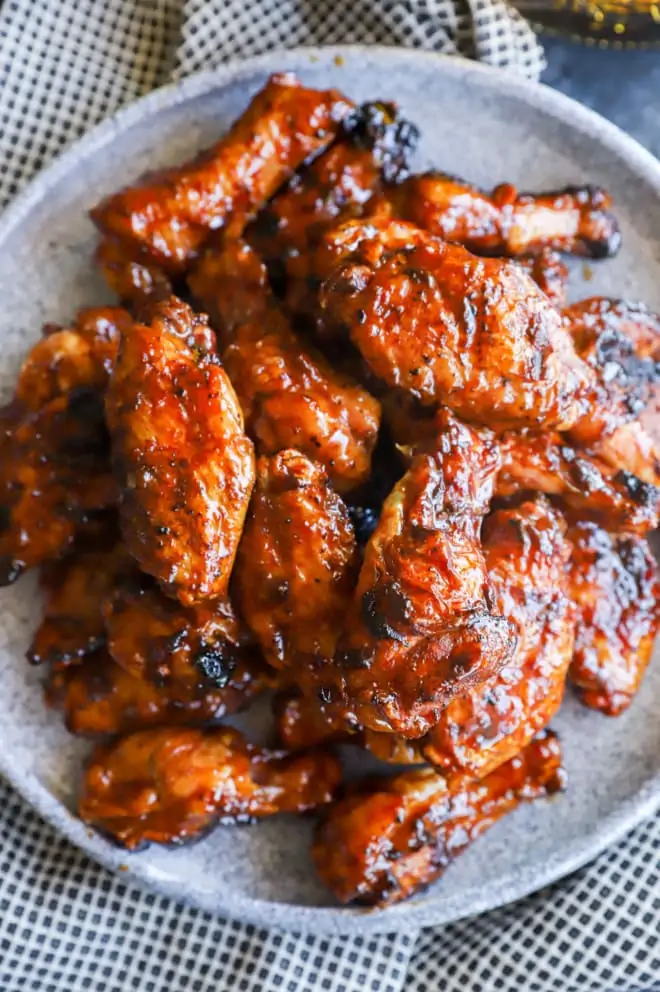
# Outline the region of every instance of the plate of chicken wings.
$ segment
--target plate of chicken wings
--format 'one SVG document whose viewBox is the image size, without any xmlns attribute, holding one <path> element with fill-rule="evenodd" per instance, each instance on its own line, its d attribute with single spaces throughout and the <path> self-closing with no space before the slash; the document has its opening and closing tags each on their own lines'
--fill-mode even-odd
<svg viewBox="0 0 660 992">
<path fill-rule="evenodd" d="M 548 883 L 589 860 L 660 802 L 660 662 L 652 662 L 660 587 L 652 541 L 660 512 L 660 165 L 612 126 L 557 94 L 461 61 L 403 51 L 347 48 L 286 52 L 196 77 L 147 97 L 79 142 L 15 201 L 0 225 L 2 427 L 0 470 L 1 695 L 0 768 L 45 817 L 98 860 L 181 899 L 263 923 L 341 933 L 437 923 L 491 908 Z"/>
</svg>

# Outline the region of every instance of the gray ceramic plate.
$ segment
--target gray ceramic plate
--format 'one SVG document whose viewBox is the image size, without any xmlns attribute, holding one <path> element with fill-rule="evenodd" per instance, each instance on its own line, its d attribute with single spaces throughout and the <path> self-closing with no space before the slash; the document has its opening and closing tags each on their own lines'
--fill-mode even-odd
<svg viewBox="0 0 660 992">
<path fill-rule="evenodd" d="M 556 93 L 465 62 L 401 50 L 344 48 L 284 53 L 202 75 L 153 94 L 92 132 L 36 180 L 0 222 L 1 343 L 0 386 L 8 397 L 20 359 L 44 321 L 65 321 L 79 307 L 108 298 L 89 261 L 95 237 L 85 212 L 98 198 L 149 169 L 186 158 L 223 132 L 272 71 L 290 67 L 312 86 L 340 86 L 355 100 L 377 97 L 397 101 L 424 132 L 419 165 L 435 165 L 489 187 L 502 179 L 535 189 L 588 181 L 603 184 L 615 194 L 626 246 L 616 260 L 595 267 L 589 286 L 578 286 L 583 269 L 578 265 L 575 292 L 637 296 L 660 310 L 660 164 L 610 124 Z M 221 828 L 195 847 L 174 851 L 154 849 L 130 857 L 93 835 L 70 812 L 82 748 L 63 731 L 58 716 L 44 711 L 37 674 L 22 659 L 39 611 L 35 581 L 29 576 L 0 594 L 0 768 L 42 815 L 97 860 L 110 867 L 126 866 L 129 875 L 163 892 L 210 909 L 265 924 L 330 933 L 354 933 L 435 924 L 483 911 L 524 895 L 585 863 L 660 804 L 660 722 L 657 718 L 660 663 L 652 667 L 631 713 L 612 721 L 567 700 L 556 723 L 563 740 L 570 785 L 566 796 L 516 812 L 491 831 L 428 891 L 412 901 L 380 913 L 338 907 L 317 882 L 307 852 L 311 824 L 282 817 L 251 828 Z"/>
</svg>

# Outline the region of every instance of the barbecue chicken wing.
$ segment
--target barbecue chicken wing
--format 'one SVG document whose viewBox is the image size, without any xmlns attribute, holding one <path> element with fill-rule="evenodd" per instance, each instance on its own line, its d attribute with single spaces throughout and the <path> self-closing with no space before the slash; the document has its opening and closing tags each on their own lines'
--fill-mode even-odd
<svg viewBox="0 0 660 992">
<path fill-rule="evenodd" d="M 450 245 L 402 222 L 370 223 L 350 222 L 327 236 L 329 254 L 340 262 L 321 290 L 321 304 L 332 322 L 343 324 L 373 373 L 391 387 L 400 388 L 430 407 L 443 403 L 463 417 L 495 428 L 522 427 L 569 429 L 583 413 L 581 394 L 590 379 L 589 369 L 576 354 L 560 315 L 526 272 L 514 262 L 477 258 L 458 245 Z"/>
<path fill-rule="evenodd" d="M 248 706 L 259 693 L 272 685 L 272 673 L 255 659 L 241 659 L 223 687 L 208 686 L 201 689 L 195 686 L 173 685 L 157 686 L 128 672 L 102 651 L 83 659 L 80 664 L 63 669 L 58 667 L 51 673 L 45 692 L 48 704 L 63 709 L 67 728 L 73 734 L 84 736 L 124 734 L 152 726 L 202 726 L 214 724 Z"/>
<path fill-rule="evenodd" d="M 628 534 L 612 535 L 592 521 L 582 520 L 571 524 L 569 535 L 573 548 L 570 572 L 570 593 L 579 610 L 574 657 L 570 671 L 570 679 L 578 688 L 584 704 L 615 717 L 628 707 L 638 689 L 651 656 L 659 621 L 660 584 L 657 563 L 645 539 Z"/>
<path fill-rule="evenodd" d="M 96 749 L 86 770 L 79 809 L 80 817 L 131 850 L 150 843 L 181 844 L 201 836 L 219 821 L 245 821 L 282 812 L 300 813 L 330 802 L 342 776 L 339 763 L 331 753 L 321 750 L 292 754 L 262 749 L 247 743 L 239 732 L 228 727 L 206 730 L 164 727 L 139 731 Z"/>
<path fill-rule="evenodd" d="M 322 880 L 341 902 L 386 905 L 401 901 L 439 877 L 455 858 L 500 818 L 523 802 L 550 795 L 562 789 L 564 784 L 559 745 L 555 736 L 545 731 L 519 754 L 480 781 L 460 778 L 449 784 L 442 775 L 430 769 L 411 770 L 389 779 L 364 783 L 351 795 L 331 806 L 318 829 L 312 849 L 312 857 Z"/>
<path fill-rule="evenodd" d="M 42 583 L 46 596 L 44 616 L 37 630 L 27 654 L 28 659 L 32 664 L 49 663 L 68 664 L 96 651 L 106 643 L 106 632 L 103 614 L 104 603 L 115 587 L 121 575 L 131 567 L 127 554 L 119 544 L 72 553 L 61 561 L 46 567 L 42 573 Z"/>
<path fill-rule="evenodd" d="M 590 393 L 588 413 L 571 428 L 570 436 L 575 443 L 596 453 L 615 468 L 632 473 L 645 482 L 660 486 L 660 424 L 657 413 L 660 402 L 660 318 L 642 306 L 608 299 L 592 298 L 567 308 L 564 314 L 578 352 L 593 372 L 593 383 Z"/>
<path fill-rule="evenodd" d="M 317 699 L 288 694 L 277 700 L 276 713 L 279 739 L 285 747 L 302 747 L 337 739 L 361 744 L 382 760 L 395 763 L 429 762 L 448 777 L 462 774 L 481 779 L 520 751 L 555 715 L 563 698 L 568 667 L 573 653 L 575 620 L 573 605 L 568 597 L 567 565 L 570 549 L 561 515 L 542 497 L 509 509 L 498 510 L 486 518 L 483 528 L 483 541 L 493 607 L 514 624 L 517 637 L 516 653 L 500 672 L 476 687 L 452 698 L 440 714 L 437 724 L 423 737 L 415 741 L 371 730 L 353 732 Z"/>
<path fill-rule="evenodd" d="M 505 497 L 526 491 L 531 492 L 538 491 L 559 499 L 560 504 L 570 508 L 575 514 L 587 514 L 597 519 L 608 529 L 632 531 L 643 535 L 657 527 L 660 513 L 660 489 L 625 471 L 616 471 L 603 460 L 579 451 L 555 431 L 540 435 L 522 432 L 504 434 L 500 442 L 502 462 L 495 487 L 497 496 Z"/>
<path fill-rule="evenodd" d="M 237 604 L 259 643 L 266 659 L 274 666 L 294 673 L 299 679 L 319 659 L 332 658 L 338 636 L 352 597 L 358 568 L 356 540 L 346 506 L 329 485 L 325 471 L 300 452 L 291 449 L 258 460 L 256 488 L 240 546 L 236 569 Z"/>
<path fill-rule="evenodd" d="M 184 606 L 225 597 L 254 479 L 254 457 L 252 444 L 243 432 L 243 417 L 231 383 L 215 357 L 184 341 L 186 324 L 192 333 L 198 328 L 198 318 L 175 297 L 160 306 L 149 324 L 134 324 L 129 334 L 123 335 L 106 399 L 106 416 L 112 439 L 113 462 L 121 489 L 120 517 L 125 545 L 144 570 L 156 578 L 167 593 L 178 598 Z"/>
<path fill-rule="evenodd" d="M 322 92 L 302 87 L 292 74 L 281 74 L 273 76 L 223 138 L 216 144 L 186 164 L 148 176 L 139 184 L 109 196 L 93 209 L 91 216 L 99 229 L 147 255 L 148 260 L 172 274 L 184 271 L 211 231 L 222 227 L 229 234 L 238 235 L 261 207 L 303 162 L 322 151 L 337 135 L 342 121 L 351 111 L 351 104 L 335 91 Z"/>
<path fill-rule="evenodd" d="M 293 177 L 262 210 L 245 234 L 246 239 L 265 261 L 276 284 L 280 284 L 289 307 L 297 316 L 316 317 L 318 309 L 318 287 L 320 274 L 316 270 L 314 249 L 326 229 L 339 220 L 359 215 L 373 194 L 398 181 L 407 173 L 409 160 L 416 146 L 418 135 L 417 129 L 401 117 L 393 104 L 369 103 L 354 110 L 343 122 L 343 132 L 332 146 Z"/>
<path fill-rule="evenodd" d="M 611 197 L 598 187 L 572 187 L 545 194 L 520 194 L 511 184 L 501 184 L 489 195 L 468 184 L 439 172 L 410 177 L 388 194 L 396 214 L 446 241 L 463 245 L 476 254 L 517 257 L 550 248 L 592 258 L 603 258 L 615 255 L 620 248 L 621 238 L 616 219 L 610 211 Z"/>
<path fill-rule="evenodd" d="M 120 335 L 130 330 L 131 318 L 127 311 L 117 307 L 100 307 L 80 310 L 72 327 L 46 325 L 43 335 L 30 351 L 19 373 L 15 396 L 22 409 L 33 412 L 40 410 L 50 401 L 61 395 L 80 389 L 101 390 L 105 388 L 115 360 Z"/>
<path fill-rule="evenodd" d="M 246 419 L 246 429 L 254 439 L 261 454 L 274 454 L 285 448 L 294 448 L 325 466 L 333 484 L 340 491 L 348 490 L 367 480 L 370 474 L 371 456 L 378 434 L 380 411 L 379 403 L 364 389 L 334 370 L 321 355 L 306 349 L 294 333 L 267 286 L 264 266 L 247 245 L 235 242 L 218 251 L 207 252 L 189 281 L 195 296 L 217 322 L 226 343 L 222 355 L 226 370 L 235 388 Z"/>
<path fill-rule="evenodd" d="M 129 673 L 151 685 L 192 689 L 224 686 L 246 651 L 245 639 L 228 598 L 186 606 L 168 597 L 144 576 L 136 575 L 119 586 L 104 605 L 108 650 L 113 659 Z"/>
<path fill-rule="evenodd" d="M 325 666 L 318 674 L 322 699 L 343 707 L 350 722 L 379 731 L 393 731 L 408 737 L 420 737 L 438 721 L 442 710 L 452 698 L 496 673 L 512 658 L 516 640 L 513 625 L 490 607 L 487 570 L 480 537 L 481 522 L 489 506 L 498 465 L 497 449 L 491 440 L 442 411 L 438 418 L 438 436 L 433 449 L 416 454 L 409 469 L 387 498 L 378 524 L 367 545 L 357 587 L 333 663 Z"/>
<path fill-rule="evenodd" d="M 118 308 L 91 308 L 80 312 L 71 328 L 47 324 L 42 338 L 34 345 L 21 367 L 13 401 L 0 411 L 0 585 L 11 582 L 26 569 L 58 557 L 66 551 L 91 515 L 116 503 L 116 488 L 110 473 L 108 437 L 104 421 L 101 393 L 107 382 L 120 331 L 129 325 L 129 314 Z"/>
<path fill-rule="evenodd" d="M 72 545 L 78 529 L 90 515 L 114 505 L 117 499 L 116 485 L 110 471 L 108 440 L 103 414 L 103 399 L 97 391 L 84 389 L 56 396 L 35 412 L 22 413 L 14 403 L 11 412 L 5 411 L 0 448 L 0 585 L 9 584 L 27 569 L 62 555 Z"/>
<path fill-rule="evenodd" d="M 558 710 L 562 700 L 575 637 L 575 613 L 568 595 L 567 566 L 571 547 L 565 539 L 565 526 L 560 514 L 542 497 L 513 508 L 498 510 L 485 519 L 482 537 L 491 591 L 492 608 L 513 623 L 517 634 L 517 648 L 511 662 L 488 681 L 452 699 L 440 715 L 438 723 L 418 745 L 427 761 L 446 774 L 463 773 L 482 778 L 529 744 L 535 734 L 547 725 Z"/>
</svg>

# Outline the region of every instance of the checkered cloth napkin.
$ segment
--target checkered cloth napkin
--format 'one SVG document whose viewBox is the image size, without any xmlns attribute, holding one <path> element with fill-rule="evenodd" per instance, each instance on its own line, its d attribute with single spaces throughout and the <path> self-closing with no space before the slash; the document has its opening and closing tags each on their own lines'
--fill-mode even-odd
<svg viewBox="0 0 660 992">
<path fill-rule="evenodd" d="M 211 916 L 133 887 L 90 862 L 40 820 L 6 784 L 0 781 L 0 992 L 218 992 L 222 990 L 302 992 L 436 992 L 555 992 L 660 989 L 660 818 L 638 827 L 624 843 L 566 881 L 492 914 L 435 930 L 370 938 L 330 939 L 263 930 Z M 51 157 L 103 117 L 172 77 L 273 48 L 340 42 L 400 44 L 472 56 L 535 79 L 543 67 L 543 53 L 525 22 L 502 0 L 116 0 L 7 0 L 0 7 L 0 205 L 6 203 Z"/>
</svg>

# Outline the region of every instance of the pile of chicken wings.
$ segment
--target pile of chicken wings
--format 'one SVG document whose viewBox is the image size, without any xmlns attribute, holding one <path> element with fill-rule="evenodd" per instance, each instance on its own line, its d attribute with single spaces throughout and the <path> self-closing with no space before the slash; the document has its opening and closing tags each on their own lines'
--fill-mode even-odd
<svg viewBox="0 0 660 992">
<path fill-rule="evenodd" d="M 311 853 L 320 876 L 341 901 L 386 905 L 433 881 L 471 841 L 522 801 L 550 795 L 565 784 L 558 740 L 548 728 L 570 681 L 586 705 L 614 717 L 630 706 L 650 657 L 658 621 L 658 578 L 648 539 L 660 512 L 660 319 L 641 305 L 598 297 L 567 305 L 567 255 L 600 260 L 617 253 L 621 237 L 606 192 L 587 186 L 532 196 L 503 184 L 488 194 L 441 172 L 410 173 L 418 132 L 390 103 L 355 105 L 341 93 L 304 88 L 291 74 L 275 75 L 218 143 L 187 164 L 155 174 L 104 199 L 90 214 L 101 235 L 95 259 L 122 305 L 83 310 L 68 327 L 48 325 L 22 365 L 13 400 L 0 411 L 0 582 L 7 584 L 38 567 L 46 606 L 27 658 L 48 668 L 46 699 L 62 710 L 70 732 L 100 738 L 83 774 L 80 817 L 127 848 L 192 841 L 219 823 L 248 821 L 281 812 L 319 814 Z M 272 694 L 272 747 L 259 747 L 223 721 L 267 690 Z M 400 768 L 362 781 L 342 781 L 339 744 L 350 744 Z"/>
</svg>

